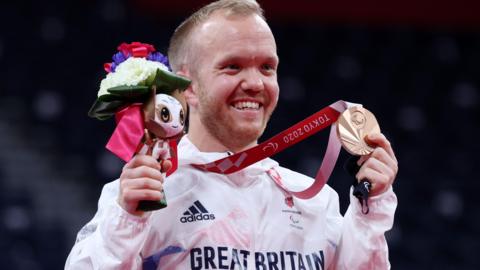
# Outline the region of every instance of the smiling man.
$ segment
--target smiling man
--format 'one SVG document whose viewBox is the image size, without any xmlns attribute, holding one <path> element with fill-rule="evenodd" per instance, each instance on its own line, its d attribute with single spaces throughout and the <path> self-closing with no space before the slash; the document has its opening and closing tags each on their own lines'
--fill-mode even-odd
<svg viewBox="0 0 480 270">
<path fill-rule="evenodd" d="M 226 11 L 213 12 L 206 21 L 197 26 L 186 23 L 182 27 L 191 28 L 189 33 L 183 37 L 180 30 L 173 38 L 170 53 L 173 68 L 183 75 L 192 78 L 192 85 L 186 96 L 191 109 L 191 124 L 189 130 L 189 139 L 202 151 L 232 151 L 237 152 L 255 144 L 258 138 L 262 134 L 271 115 L 277 103 L 279 92 L 276 73 L 278 62 L 276 51 L 276 45 L 272 34 L 264 19 L 260 16 L 233 14 L 228 16 Z M 184 47 L 188 48 L 189 52 L 179 51 Z"/>
<path fill-rule="evenodd" d="M 278 59 L 275 40 L 258 4 L 251 0 L 220 0 L 200 9 L 179 26 L 172 37 L 169 52 L 170 61 L 175 72 L 191 79 L 192 83 L 184 93 L 190 108 L 190 124 L 188 133 L 179 143 L 179 169 L 165 180 L 160 172 L 169 169 L 170 162 L 159 163 L 150 156 L 138 155 L 125 165 L 119 180 L 107 184 L 102 191 L 97 214 L 80 232 L 67 261 L 66 269 L 295 269 L 390 269 L 384 232 L 391 228 L 397 201 L 391 187 L 397 172 L 397 161 L 388 141 L 382 134 L 372 134 L 368 139 L 370 144 L 375 146 L 373 153 L 361 159 L 357 179 L 369 179 L 372 184 L 369 214 L 363 214 L 361 204 L 352 196 L 348 211 L 343 217 L 339 212 L 338 194 L 326 185 L 319 194 L 308 200 L 294 199 L 293 204 L 286 202 L 287 192 L 276 184 L 273 178 L 280 179 L 285 186 L 295 189 L 307 188 L 314 180 L 280 166 L 272 159 L 264 159 L 235 173 L 226 175 L 202 171 L 194 168 L 191 164 L 205 164 L 244 150 L 256 144 L 277 104 L 279 93 L 277 78 Z M 167 195 L 169 204 L 167 208 L 147 213 L 135 210 L 140 200 L 160 200 L 163 189 Z"/>
</svg>

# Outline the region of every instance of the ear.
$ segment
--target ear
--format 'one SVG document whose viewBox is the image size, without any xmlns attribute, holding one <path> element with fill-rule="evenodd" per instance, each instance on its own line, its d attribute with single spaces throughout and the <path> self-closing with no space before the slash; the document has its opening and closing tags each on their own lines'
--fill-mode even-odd
<svg viewBox="0 0 480 270">
<path fill-rule="evenodd" d="M 175 73 L 181 76 L 185 77 L 191 80 L 191 84 L 184 91 L 184 96 L 187 103 L 190 107 L 192 107 L 196 108 L 196 107 L 198 103 L 198 95 L 197 97 L 198 86 L 197 82 L 193 77 L 189 70 L 184 66 L 184 67 Z"/>
</svg>

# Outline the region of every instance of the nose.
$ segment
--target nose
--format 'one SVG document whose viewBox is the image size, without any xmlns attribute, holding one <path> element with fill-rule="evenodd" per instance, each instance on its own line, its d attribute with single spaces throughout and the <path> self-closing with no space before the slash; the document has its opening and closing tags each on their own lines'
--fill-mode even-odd
<svg viewBox="0 0 480 270">
<path fill-rule="evenodd" d="M 262 77 L 262 75 L 258 72 L 254 70 L 250 69 L 244 71 L 244 77 L 240 85 L 242 90 L 246 91 L 255 92 L 260 92 L 264 87 L 264 83 Z"/>
</svg>

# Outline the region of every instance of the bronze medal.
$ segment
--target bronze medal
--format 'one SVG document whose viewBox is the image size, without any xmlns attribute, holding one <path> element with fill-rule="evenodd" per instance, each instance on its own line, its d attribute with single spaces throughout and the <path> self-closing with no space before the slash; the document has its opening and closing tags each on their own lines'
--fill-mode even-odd
<svg viewBox="0 0 480 270">
<path fill-rule="evenodd" d="M 337 124 L 337 135 L 344 149 L 352 155 L 367 155 L 373 152 L 374 148 L 368 145 L 364 138 L 369 134 L 374 133 L 380 133 L 380 128 L 374 115 L 366 109 L 362 107 L 352 107 L 343 112 L 338 119 Z"/>
</svg>

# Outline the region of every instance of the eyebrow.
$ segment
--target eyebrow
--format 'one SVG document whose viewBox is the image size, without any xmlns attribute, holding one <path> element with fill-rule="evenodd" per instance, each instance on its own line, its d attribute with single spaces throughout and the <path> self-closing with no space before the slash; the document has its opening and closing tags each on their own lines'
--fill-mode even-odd
<svg viewBox="0 0 480 270">
<path fill-rule="evenodd" d="M 229 55 L 225 55 L 220 59 L 218 63 L 221 64 L 227 62 L 240 62 L 249 61 L 251 58 L 248 56 Z M 279 59 L 277 55 L 273 56 L 265 56 L 267 57 L 260 56 L 256 58 L 258 58 L 263 62 L 273 62 L 278 63 L 279 61 Z"/>
</svg>

